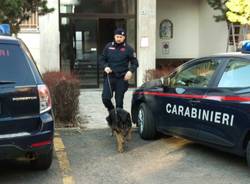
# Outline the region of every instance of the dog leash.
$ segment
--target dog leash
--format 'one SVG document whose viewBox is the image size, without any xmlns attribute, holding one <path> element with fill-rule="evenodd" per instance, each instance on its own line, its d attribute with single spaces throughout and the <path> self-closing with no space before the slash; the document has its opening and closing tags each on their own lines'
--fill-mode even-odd
<svg viewBox="0 0 250 184">
<path fill-rule="evenodd" d="M 109 87 L 110 93 L 111 96 L 113 96 L 113 95 L 112 92 L 113 94 L 110 81 L 109 73 L 107 73 L 107 79 Z M 115 115 L 116 121 L 118 119 L 117 116 L 117 111 L 115 101 L 114 103 L 111 97 L 111 100 L 111 101 L 114 105 Z"/>
</svg>

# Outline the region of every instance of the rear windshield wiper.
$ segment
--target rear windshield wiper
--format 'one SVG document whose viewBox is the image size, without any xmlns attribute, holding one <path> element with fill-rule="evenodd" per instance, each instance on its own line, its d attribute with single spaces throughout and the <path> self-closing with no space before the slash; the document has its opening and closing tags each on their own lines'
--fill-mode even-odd
<svg viewBox="0 0 250 184">
<path fill-rule="evenodd" d="M 13 81 L 10 81 L 0 80 L 0 85 L 5 84 L 13 84 L 17 82 Z"/>
</svg>

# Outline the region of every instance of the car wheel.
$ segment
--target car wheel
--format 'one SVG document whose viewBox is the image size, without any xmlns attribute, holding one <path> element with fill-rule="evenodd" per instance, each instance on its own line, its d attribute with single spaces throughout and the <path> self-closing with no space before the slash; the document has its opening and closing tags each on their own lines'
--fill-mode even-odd
<svg viewBox="0 0 250 184">
<path fill-rule="evenodd" d="M 138 114 L 138 118 L 139 132 L 140 136 L 144 139 L 155 139 L 157 134 L 156 127 L 152 112 L 151 111 L 145 103 L 142 103 L 139 107 Z"/>
<path fill-rule="evenodd" d="M 45 170 L 49 169 L 52 163 L 53 157 L 53 149 L 52 149 L 46 154 L 42 154 L 38 156 L 39 157 L 34 160 L 31 160 L 31 167 L 36 170 Z"/>
<path fill-rule="evenodd" d="M 248 166 L 250 167 L 250 139 L 248 142 L 246 153 L 246 157 Z"/>
</svg>

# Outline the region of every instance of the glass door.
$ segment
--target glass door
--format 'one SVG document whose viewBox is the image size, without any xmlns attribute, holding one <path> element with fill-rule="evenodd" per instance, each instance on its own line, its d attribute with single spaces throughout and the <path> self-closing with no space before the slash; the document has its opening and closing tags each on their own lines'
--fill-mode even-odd
<svg viewBox="0 0 250 184">
<path fill-rule="evenodd" d="M 99 85 L 99 77 L 97 61 L 98 57 L 97 56 L 97 20 L 93 20 L 75 19 L 73 22 L 73 48 L 74 52 L 73 69 L 74 73 L 78 76 L 81 82 L 81 87 L 98 87 Z"/>
<path fill-rule="evenodd" d="M 96 87 L 101 87 L 103 78 L 103 70 L 101 66 L 98 66 L 98 56 L 100 56 L 105 45 L 109 42 L 113 40 L 113 33 L 116 27 L 122 27 L 126 29 L 127 33 L 127 41 L 135 50 L 136 42 L 136 0 L 63 0 L 59 0 L 60 34 L 60 62 L 62 71 L 70 71 L 76 73 L 79 77 L 81 81 L 81 87 L 85 88 Z M 135 85 L 136 78 L 130 81 L 131 86 Z"/>
<path fill-rule="evenodd" d="M 135 22 L 133 18 L 117 18 L 113 17 L 109 18 L 89 17 L 86 18 L 78 17 L 61 16 L 60 33 L 61 41 L 60 46 L 60 50 L 61 70 L 71 72 L 78 76 L 80 80 L 81 84 L 81 88 L 97 88 L 102 87 L 103 81 L 103 69 L 102 64 L 98 62 L 98 59 L 102 53 L 103 49 L 107 43 L 113 41 L 114 34 L 114 30 L 118 27 L 122 27 L 127 30 L 127 41 L 135 50 Z M 136 82 L 135 74 L 133 79 L 129 81 L 130 86 L 135 86 Z"/>
<path fill-rule="evenodd" d="M 85 19 L 77 18 L 61 17 L 60 33 L 61 40 L 60 49 L 61 55 L 60 53 L 61 67 L 62 71 L 70 72 L 76 75 L 80 79 L 81 87 L 84 88 L 95 88 L 99 87 L 99 69 L 97 63 L 97 19 Z"/>
</svg>

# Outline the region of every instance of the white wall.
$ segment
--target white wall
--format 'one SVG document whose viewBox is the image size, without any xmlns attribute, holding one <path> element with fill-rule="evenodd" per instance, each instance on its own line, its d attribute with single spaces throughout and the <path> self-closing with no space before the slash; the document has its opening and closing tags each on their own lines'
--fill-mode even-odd
<svg viewBox="0 0 250 184">
<path fill-rule="evenodd" d="M 214 20 L 213 15 L 219 14 L 211 8 L 208 4 L 206 0 L 201 0 L 200 5 L 200 10 L 199 15 L 200 13 L 200 22 L 199 27 L 200 31 L 199 42 L 200 48 L 199 52 L 199 56 L 204 56 L 216 53 L 222 52 L 226 52 L 227 38 L 227 27 L 225 22 L 221 22 L 217 23 Z"/>
<path fill-rule="evenodd" d="M 157 0 L 157 29 L 156 36 L 157 40 L 156 47 L 156 54 L 157 58 L 190 58 L 197 57 L 199 54 L 199 0 Z M 172 20 L 173 26 L 173 38 L 169 40 L 161 40 L 159 36 L 159 26 L 162 20 L 167 19 Z M 165 41 L 169 42 L 169 54 L 163 53 L 162 44 Z"/>
<path fill-rule="evenodd" d="M 155 35 L 156 31 L 156 0 L 137 0 L 137 51 L 137 55 L 139 63 L 139 67 L 137 77 L 137 85 L 141 85 L 144 79 L 145 73 L 146 70 L 155 68 L 156 48 L 156 39 Z M 141 44 L 142 39 L 145 39 L 147 43 L 144 45 Z"/>
<path fill-rule="evenodd" d="M 60 70 L 59 51 L 59 38 L 60 36 L 59 31 L 59 27 L 58 0 L 51 0 L 49 1 L 48 2 L 48 7 L 53 7 L 55 10 L 51 13 L 48 14 L 44 16 L 40 16 L 39 19 L 39 29 L 35 30 L 24 30 L 19 33 L 18 32 L 18 37 L 22 39 L 29 49 L 35 60 L 37 64 L 38 68 L 41 73 L 48 71 L 56 70 Z"/>
<path fill-rule="evenodd" d="M 40 36 L 41 36 L 40 43 L 40 70 L 42 73 L 46 71 L 59 70 L 60 70 L 59 51 L 60 36 L 59 31 L 59 21 L 58 4 L 58 0 L 49 0 L 48 3 L 48 7 L 53 7 L 55 10 L 53 12 L 39 18 Z"/>
<path fill-rule="evenodd" d="M 21 31 L 18 35 L 17 37 L 21 39 L 23 39 L 22 40 L 28 48 L 32 55 L 39 69 L 41 67 L 40 64 L 40 34 L 38 30 L 31 30 L 29 31 Z"/>
</svg>

